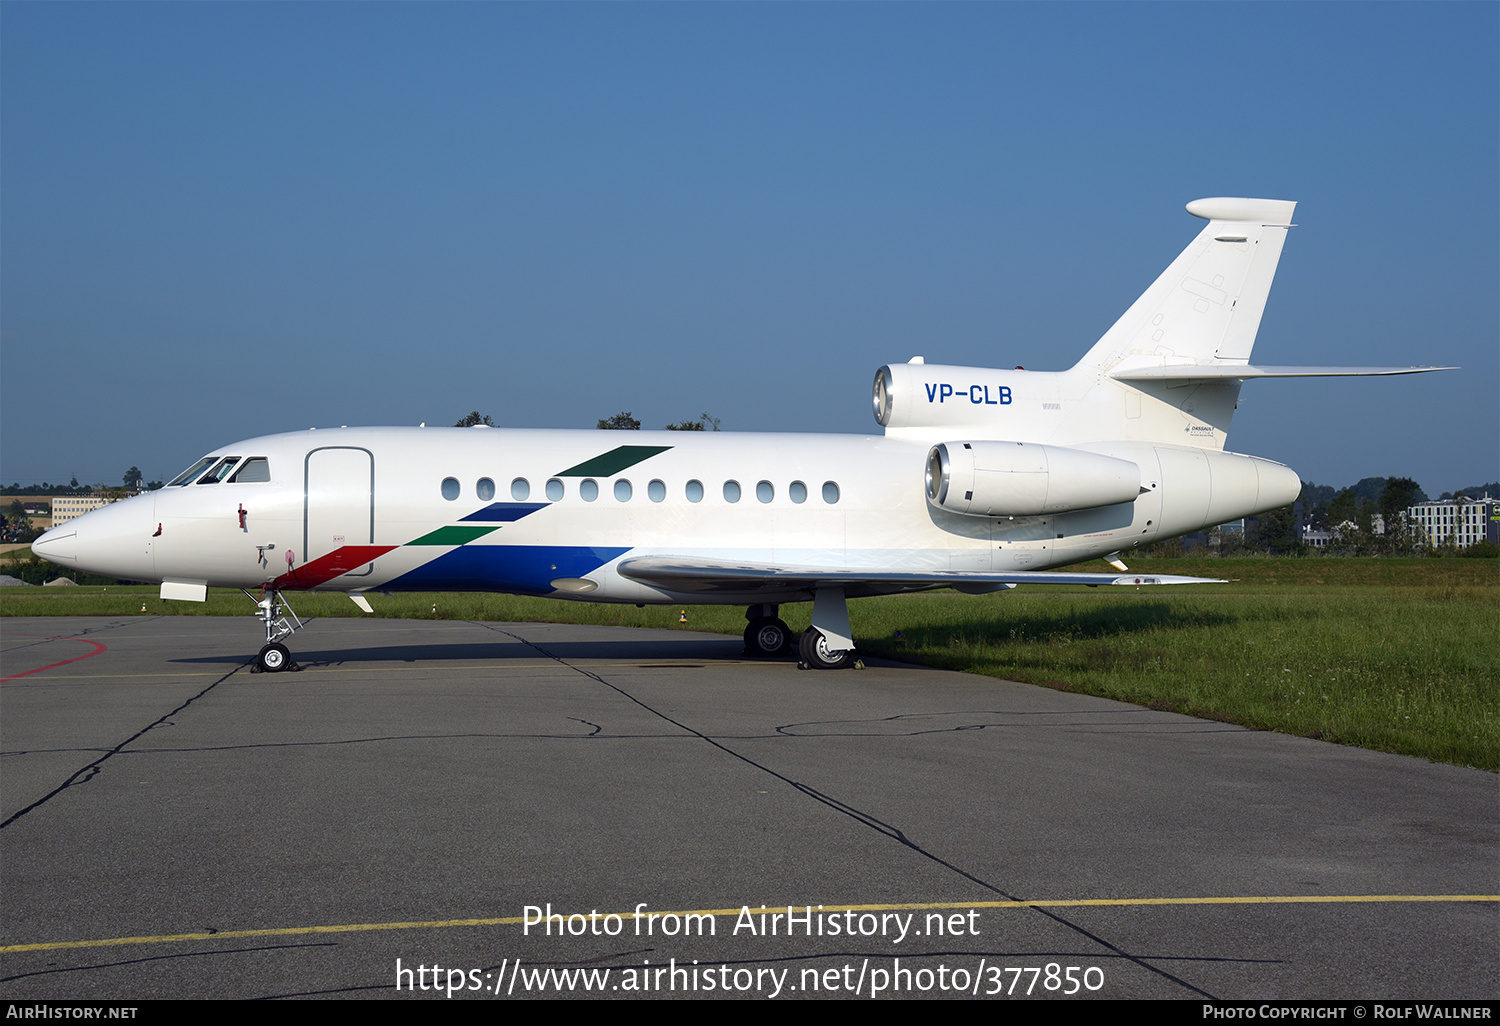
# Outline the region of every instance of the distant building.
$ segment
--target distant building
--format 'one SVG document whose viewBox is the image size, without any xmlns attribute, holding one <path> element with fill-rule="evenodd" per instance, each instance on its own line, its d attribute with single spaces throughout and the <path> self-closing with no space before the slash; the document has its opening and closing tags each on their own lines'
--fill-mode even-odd
<svg viewBox="0 0 1500 1026">
<path fill-rule="evenodd" d="M 1487 496 L 1477 499 L 1466 499 L 1461 502 L 1457 499 L 1431 501 L 1414 505 L 1407 510 L 1408 519 L 1423 530 L 1431 546 L 1452 545 L 1461 549 L 1483 541 L 1500 543 L 1500 501 Z"/>
<path fill-rule="evenodd" d="M 108 504 L 116 500 L 98 495 L 85 495 L 81 496 L 59 496 L 51 498 L 52 522 L 53 527 Z"/>
<path fill-rule="evenodd" d="M 1301 540 L 1304 545 L 1320 550 L 1326 549 L 1332 538 L 1332 533 L 1327 530 L 1316 528 L 1310 523 L 1302 524 Z"/>
</svg>

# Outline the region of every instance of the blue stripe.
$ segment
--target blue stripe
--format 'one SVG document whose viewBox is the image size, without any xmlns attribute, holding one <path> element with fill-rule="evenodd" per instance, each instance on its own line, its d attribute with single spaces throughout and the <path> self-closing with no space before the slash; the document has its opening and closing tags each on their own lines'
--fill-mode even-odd
<svg viewBox="0 0 1500 1026">
<path fill-rule="evenodd" d="M 526 546 L 471 544 L 454 549 L 386 584 L 384 589 L 408 591 L 481 591 L 549 595 L 555 591 L 550 582 L 558 578 L 583 577 L 625 553 L 630 549 L 575 546 Z"/>
<path fill-rule="evenodd" d="M 550 503 L 527 503 L 515 502 L 507 503 L 497 502 L 463 518 L 461 522 L 473 521 L 490 522 L 514 522 L 545 507 Z"/>
</svg>

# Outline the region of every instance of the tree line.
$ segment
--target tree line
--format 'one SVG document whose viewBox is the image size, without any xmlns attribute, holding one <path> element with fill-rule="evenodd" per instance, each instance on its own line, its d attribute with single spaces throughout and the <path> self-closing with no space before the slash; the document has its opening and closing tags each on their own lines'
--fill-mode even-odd
<svg viewBox="0 0 1500 1026">
<path fill-rule="evenodd" d="M 75 475 L 67 485 L 45 482 L 23 486 L 18 481 L 9 486 L 0 486 L 0 496 L 6 497 L 19 496 L 65 496 L 104 495 L 117 498 L 144 490 L 153 490 L 163 487 L 163 481 L 145 482 L 143 474 L 138 467 L 132 466 L 123 474 L 121 485 L 111 485 L 101 482 L 88 485 L 81 484 Z"/>
</svg>

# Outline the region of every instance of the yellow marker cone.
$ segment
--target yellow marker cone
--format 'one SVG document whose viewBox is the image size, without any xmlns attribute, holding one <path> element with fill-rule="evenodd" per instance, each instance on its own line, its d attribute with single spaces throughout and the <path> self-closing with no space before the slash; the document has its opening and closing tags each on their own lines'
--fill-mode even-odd
<svg viewBox="0 0 1500 1026">
<path fill-rule="evenodd" d="M 679 623 L 686 623 L 688 622 L 685 609 L 680 611 Z"/>
</svg>

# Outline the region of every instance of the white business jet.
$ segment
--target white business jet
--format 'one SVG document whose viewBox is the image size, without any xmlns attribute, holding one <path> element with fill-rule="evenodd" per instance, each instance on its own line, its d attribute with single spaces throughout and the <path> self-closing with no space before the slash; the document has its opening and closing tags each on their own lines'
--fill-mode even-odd
<svg viewBox="0 0 1500 1026">
<path fill-rule="evenodd" d="M 369 612 L 368 591 L 487 591 L 636 604 L 734 603 L 747 605 L 746 646 L 757 654 L 779 653 L 795 644 L 778 604 L 812 600 L 812 626 L 800 637 L 800 657 L 809 667 L 837 669 L 854 661 L 846 599 L 944 587 L 983 593 L 1030 583 L 1135 585 L 1193 583 L 1193 578 L 1130 574 L 1121 557 L 1139 546 L 1291 504 L 1301 491 L 1298 475 L 1279 463 L 1223 451 L 1242 383 L 1257 378 L 1404 374 L 1441 368 L 1263 367 L 1249 358 L 1295 205 L 1278 199 L 1211 198 L 1187 204 L 1208 225 L 1073 368 L 1053 373 L 931 365 L 919 358 L 877 370 L 872 403 L 882 436 L 644 432 L 627 437 L 593 430 L 338 428 L 260 437 L 216 449 L 159 490 L 103 507 L 49 531 L 32 546 L 36 553 L 65 567 L 160 584 L 162 598 L 204 601 L 208 587 L 239 587 L 257 601 L 267 640 L 256 661 L 263 672 L 284 669 L 291 659 L 282 641 L 302 626 L 283 593 L 340 590 Z M 1106 574 L 1045 571 L 1102 556 L 1119 572 Z"/>
</svg>

